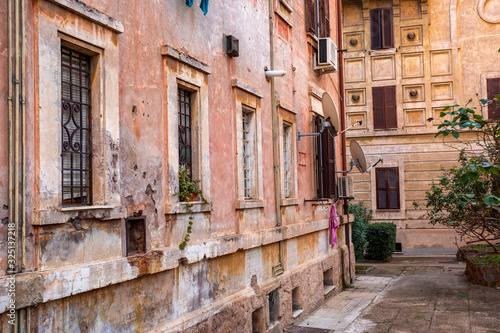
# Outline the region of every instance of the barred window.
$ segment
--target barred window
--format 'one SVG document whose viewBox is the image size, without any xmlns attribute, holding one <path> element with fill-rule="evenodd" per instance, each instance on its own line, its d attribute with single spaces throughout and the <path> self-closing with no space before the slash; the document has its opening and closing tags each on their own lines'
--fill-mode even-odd
<svg viewBox="0 0 500 333">
<path fill-rule="evenodd" d="M 292 179 L 292 164 L 291 157 L 292 159 L 291 152 L 291 125 L 287 123 L 283 123 L 283 178 L 284 190 L 285 198 L 290 198 L 292 195 L 292 186 L 293 188 Z"/>
<path fill-rule="evenodd" d="M 243 134 L 242 138 L 243 150 L 243 167 L 244 189 L 244 198 L 252 198 L 252 174 L 253 170 L 252 161 L 253 157 L 252 151 L 252 147 L 254 143 L 252 139 L 252 121 L 253 111 L 244 108 L 242 115 L 242 122 Z"/>
<path fill-rule="evenodd" d="M 190 177 L 193 177 L 192 168 L 193 164 L 192 157 L 192 111 L 191 92 L 180 88 L 178 90 L 178 101 L 179 109 L 178 113 L 179 117 L 178 121 L 179 141 L 179 161 L 180 167 L 186 169 Z"/>
<path fill-rule="evenodd" d="M 61 52 L 62 116 L 61 120 L 62 130 L 62 205 L 88 205 L 92 202 L 91 163 L 91 125 L 90 121 L 91 103 L 91 60 L 89 56 L 63 46 Z"/>
</svg>

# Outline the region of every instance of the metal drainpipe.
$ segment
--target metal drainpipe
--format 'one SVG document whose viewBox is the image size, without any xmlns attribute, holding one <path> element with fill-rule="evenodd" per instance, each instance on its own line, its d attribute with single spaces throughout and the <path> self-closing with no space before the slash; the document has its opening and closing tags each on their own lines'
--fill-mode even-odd
<svg viewBox="0 0 500 333">
<path fill-rule="evenodd" d="M 274 176 L 275 190 L 276 212 L 276 225 L 281 227 L 281 207 L 280 203 L 281 197 L 280 174 L 279 147 L 279 136 L 278 123 L 279 123 L 276 103 L 275 78 L 271 76 L 271 90 L 272 124 L 273 146 L 273 160 Z M 269 0 L 269 12 L 270 34 L 270 70 L 274 70 L 274 23 L 273 0 Z M 285 270 L 284 263 L 284 256 L 283 241 L 279 241 L 279 260 Z"/>
<path fill-rule="evenodd" d="M 341 127 L 342 129 L 346 128 L 345 119 L 344 83 L 343 78 L 343 55 L 341 51 L 338 58 L 339 66 L 339 85 L 341 104 L 340 102 L 341 116 Z M 337 27 L 338 47 L 343 50 L 342 43 L 343 42 L 342 35 L 342 0 L 337 0 Z M 353 281 L 351 274 L 351 263 L 350 256 L 351 252 L 350 243 L 350 239 L 349 224 L 345 224 L 345 236 L 348 253 L 349 279 L 351 284 Z M 343 170 L 347 170 L 347 162 L 346 139 L 346 132 L 344 132 L 341 137 L 342 160 L 342 164 Z M 348 201 L 344 200 L 343 212 L 345 212 L 348 205 Z"/>
<path fill-rule="evenodd" d="M 8 114 L 9 138 L 8 161 L 8 183 L 9 211 L 9 224 L 15 223 L 13 206 L 14 200 L 14 179 L 12 175 L 14 154 L 13 149 L 14 144 L 13 135 L 14 130 L 13 123 L 13 60 L 12 62 L 13 55 L 12 26 L 13 28 L 12 7 L 12 0 L 8 0 L 8 55 Z M 8 270 L 8 274 L 16 274 L 15 268 L 14 270 Z M 17 263 L 17 250 L 15 258 Z"/>
</svg>

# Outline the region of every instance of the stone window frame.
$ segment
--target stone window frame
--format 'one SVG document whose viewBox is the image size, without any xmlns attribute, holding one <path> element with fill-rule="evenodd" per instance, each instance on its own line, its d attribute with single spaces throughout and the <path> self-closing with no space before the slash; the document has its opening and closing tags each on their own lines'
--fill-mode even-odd
<svg viewBox="0 0 500 333">
<path fill-rule="evenodd" d="M 284 20 L 289 26 L 293 28 L 292 21 L 292 12 L 293 14 L 292 0 L 278 0 L 277 2 L 276 0 L 275 12 L 278 16 Z"/>
<path fill-rule="evenodd" d="M 298 198 L 298 185 L 297 176 L 298 174 L 297 141 L 296 113 L 294 109 L 281 101 L 278 101 L 279 119 L 280 155 L 280 162 L 281 166 L 280 170 L 281 188 L 281 200 L 280 205 L 282 206 L 299 205 L 300 201 Z M 291 193 L 289 197 L 286 197 L 284 182 L 284 127 L 285 125 L 289 126 L 289 134 L 290 154 L 289 152 L 290 160 L 290 179 Z"/>
<path fill-rule="evenodd" d="M 36 162 L 38 171 L 35 176 L 36 188 L 45 190 L 37 192 L 32 225 L 43 225 L 60 224 L 76 218 L 90 218 L 100 220 L 119 220 L 126 217 L 126 209 L 122 206 L 118 188 L 120 167 L 118 158 L 119 142 L 119 57 L 117 34 L 123 33 L 123 27 L 120 22 L 97 10 L 90 12 L 81 9 L 79 5 L 66 0 L 60 0 L 52 2 L 41 2 L 36 13 L 38 25 L 45 27 L 38 30 L 35 40 L 37 47 L 36 62 L 37 66 L 36 101 L 35 143 L 37 152 Z M 92 144 L 92 204 L 77 206 L 67 206 L 62 204 L 62 159 L 60 158 L 62 149 L 61 104 L 61 49 L 62 45 L 91 56 L 92 84 L 91 140 Z M 60 138 L 55 140 L 42 140 L 47 137 Z M 47 13 L 59 13 L 55 17 Z M 58 149 L 53 149 L 56 142 Z"/>
<path fill-rule="evenodd" d="M 208 81 L 208 76 L 211 72 L 210 66 L 166 44 L 161 50 L 164 57 L 164 71 L 165 119 L 165 142 L 166 146 L 165 165 L 168 165 L 166 179 L 168 179 L 166 201 L 164 208 L 164 214 L 182 214 L 190 212 L 195 213 L 212 211 L 212 204 L 201 201 L 189 202 L 180 202 L 178 196 L 174 194 L 178 192 L 179 186 L 178 105 L 178 90 L 183 89 L 192 92 L 192 140 L 195 146 L 192 153 L 193 161 L 193 179 L 200 180 L 199 185 L 205 199 L 210 202 L 211 192 L 210 181 L 209 126 Z"/>
<path fill-rule="evenodd" d="M 487 81 L 490 79 L 496 79 L 500 78 L 500 72 L 495 72 L 493 73 L 480 74 L 480 94 L 481 98 L 485 99 L 489 98 L 488 97 Z M 488 106 L 484 106 L 482 107 L 481 108 L 481 113 L 484 117 L 488 117 L 489 115 Z"/>
<path fill-rule="evenodd" d="M 236 188 L 235 209 L 264 208 L 266 203 L 263 197 L 263 171 L 262 160 L 263 156 L 262 151 L 262 118 L 261 101 L 263 94 L 253 87 L 237 79 L 233 79 L 232 84 L 234 93 L 235 103 L 234 121 L 235 127 L 235 141 L 236 179 Z M 253 118 L 255 129 L 255 140 L 254 159 L 253 163 L 255 170 L 252 175 L 252 190 L 253 194 L 251 199 L 245 199 L 243 179 L 243 148 L 242 141 L 243 133 L 242 118 L 244 109 L 250 109 L 254 111 Z"/>
</svg>

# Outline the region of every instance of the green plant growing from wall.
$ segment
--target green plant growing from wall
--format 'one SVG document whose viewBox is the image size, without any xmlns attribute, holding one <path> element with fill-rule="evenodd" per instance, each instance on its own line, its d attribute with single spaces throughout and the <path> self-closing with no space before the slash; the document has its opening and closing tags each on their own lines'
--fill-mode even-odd
<svg viewBox="0 0 500 333">
<path fill-rule="evenodd" d="M 446 136 L 450 135 L 457 139 L 465 132 L 472 132 L 476 135 L 476 139 L 461 150 L 458 160 L 459 166 L 446 170 L 437 182 L 432 182 L 430 190 L 426 192 L 426 206 L 428 210 L 426 216 L 432 224 L 440 224 L 454 228 L 467 244 L 485 242 L 492 246 L 494 252 L 498 253 L 499 247 L 495 242 L 500 239 L 500 122 L 484 118 L 480 113 L 476 113 L 476 107 L 470 107 L 471 99 L 463 108 L 458 105 L 448 106 L 441 112 L 440 117 L 451 117 L 438 126 L 439 131 L 436 136 Z M 489 105 L 496 105 L 496 112 L 500 112 L 498 105 L 499 94 L 492 100 L 483 99 L 478 101 L 483 108 Z"/>
<path fill-rule="evenodd" d="M 186 169 L 181 166 L 179 168 L 179 191 L 173 194 L 178 196 L 181 202 L 195 201 L 199 199 L 205 204 L 209 204 L 208 200 L 204 197 L 202 192 L 198 185 L 200 182 L 200 180 L 192 180 L 188 173 L 187 169 Z M 190 214 L 189 218 L 189 222 L 186 234 L 183 241 L 179 245 L 180 250 L 184 250 L 190 240 L 190 236 L 192 232 L 193 221 L 194 219 L 192 215 L 194 210 L 192 210 L 193 204 L 191 203 L 187 203 L 188 213 Z"/>
<path fill-rule="evenodd" d="M 352 224 L 352 240 L 353 242 L 356 260 L 364 259 L 364 257 L 366 246 L 366 229 L 372 219 L 373 215 L 373 211 L 363 206 L 365 202 L 361 201 L 356 204 L 349 204 L 349 212 L 354 214 L 354 220 Z"/>
</svg>

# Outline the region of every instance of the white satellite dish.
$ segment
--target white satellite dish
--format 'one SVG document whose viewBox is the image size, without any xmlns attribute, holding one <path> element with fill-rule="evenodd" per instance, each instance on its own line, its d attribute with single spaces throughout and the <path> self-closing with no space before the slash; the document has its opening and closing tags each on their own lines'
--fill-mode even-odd
<svg viewBox="0 0 500 333">
<path fill-rule="evenodd" d="M 322 96 L 322 102 L 323 114 L 326 120 L 329 121 L 334 128 L 336 133 L 340 132 L 340 120 L 333 100 L 331 96 L 328 92 L 324 92 Z"/>
<path fill-rule="evenodd" d="M 351 140 L 350 145 L 351 156 L 353 161 L 358 169 L 361 173 L 365 173 L 367 170 L 367 165 L 366 158 L 364 152 L 362 148 L 356 140 Z"/>
</svg>

